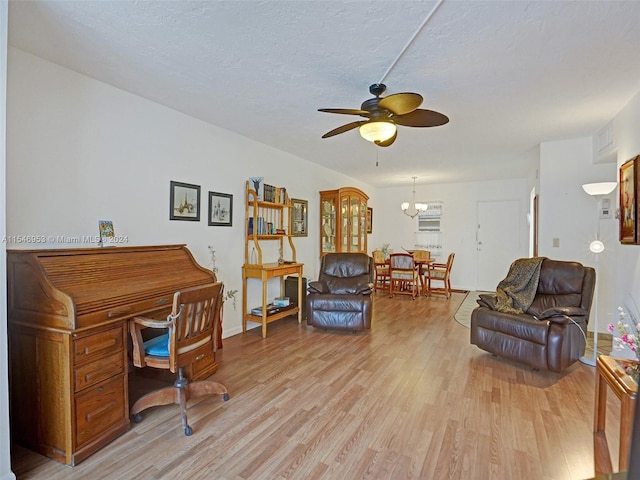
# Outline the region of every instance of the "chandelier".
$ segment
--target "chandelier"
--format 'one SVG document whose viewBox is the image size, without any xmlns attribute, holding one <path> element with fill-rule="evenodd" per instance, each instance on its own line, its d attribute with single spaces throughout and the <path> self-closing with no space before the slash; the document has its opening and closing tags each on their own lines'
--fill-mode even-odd
<svg viewBox="0 0 640 480">
<path fill-rule="evenodd" d="M 413 195 L 412 209 L 410 211 L 410 202 L 402 202 L 401 207 L 403 213 L 411 218 L 415 218 L 418 214 L 423 213 L 427 210 L 428 206 L 427 204 L 421 203 L 416 202 L 415 194 L 416 195 L 415 187 L 417 176 L 412 176 L 414 184 L 412 193 Z"/>
</svg>

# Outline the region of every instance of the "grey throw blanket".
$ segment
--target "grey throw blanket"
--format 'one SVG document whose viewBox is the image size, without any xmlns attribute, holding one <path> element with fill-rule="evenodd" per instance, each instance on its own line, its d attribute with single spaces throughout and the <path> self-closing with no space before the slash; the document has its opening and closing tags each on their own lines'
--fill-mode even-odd
<svg viewBox="0 0 640 480">
<path fill-rule="evenodd" d="M 531 258 L 524 258 L 516 260 L 511 264 L 508 274 L 497 286 L 496 294 L 497 300 L 496 305 L 496 309 L 501 312 L 519 314 L 527 311 L 534 299 L 537 289 L 540 274 L 540 270 L 544 257 L 535 257 Z"/>
</svg>

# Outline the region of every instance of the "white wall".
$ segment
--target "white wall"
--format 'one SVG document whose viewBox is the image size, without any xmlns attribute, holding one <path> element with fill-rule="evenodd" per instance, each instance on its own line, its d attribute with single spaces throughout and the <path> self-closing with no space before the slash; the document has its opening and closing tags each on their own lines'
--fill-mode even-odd
<svg viewBox="0 0 640 480">
<path fill-rule="evenodd" d="M 348 185 L 357 187 L 372 195 L 373 188 L 356 180 L 99 82 L 14 48 L 9 48 L 7 160 L 7 233 L 12 236 L 43 236 L 45 243 L 9 243 L 8 248 L 68 248 L 82 245 L 63 243 L 54 240 L 56 236 L 77 237 L 96 235 L 98 219 L 113 220 L 116 235 L 127 236 L 129 245 L 186 243 L 201 266 L 211 266 L 207 246 L 212 245 L 217 252 L 217 267 L 227 289 L 242 290 L 241 267 L 244 261 L 244 203 L 245 181 L 251 176 L 263 176 L 267 183 L 286 187 L 290 196 L 309 200 L 309 237 L 296 237 L 297 260 L 304 263 L 304 275 L 315 279 L 319 262 L 319 212 L 319 191 Z M 171 180 L 201 185 L 202 208 L 200 222 L 169 221 L 169 184 Z M 233 194 L 233 227 L 211 227 L 206 224 L 208 190 Z M 224 315 L 224 336 L 241 332 L 241 308 L 235 311 L 227 303 Z M 249 305 L 255 306 L 261 303 L 259 280 L 251 280 Z M 273 249 L 272 257 L 264 261 L 277 261 L 277 250 Z M 276 281 L 270 288 L 275 296 L 278 287 Z"/>
<path fill-rule="evenodd" d="M 614 306 L 613 286 L 615 275 L 615 260 L 619 251 L 618 232 L 618 224 L 616 219 L 598 219 L 598 200 L 586 194 L 581 186 L 586 183 L 617 180 L 617 169 L 615 163 L 595 164 L 594 160 L 592 137 L 542 143 L 540 149 L 539 192 L 539 255 L 560 260 L 574 260 L 590 266 L 596 266 L 596 256 L 589 251 L 589 244 L 595 238 L 599 222 L 600 237 L 607 249 L 598 256 L 597 275 L 598 301 L 598 330 L 605 333 L 607 324 L 613 320 Z M 614 206 L 616 202 L 617 189 L 609 196 Z M 559 246 L 554 248 L 554 239 L 558 239 Z M 595 322 L 590 322 L 589 327 L 592 330 Z"/>
<path fill-rule="evenodd" d="M 616 306 L 626 306 L 635 303 L 640 306 L 640 245 L 618 245 L 617 255 L 615 259 L 616 271 L 613 296 Z M 616 117 L 614 121 L 614 137 L 617 150 L 617 163 L 618 167 L 628 160 L 640 154 L 640 107 L 640 93 L 638 93 L 623 109 Z"/>
<path fill-rule="evenodd" d="M 528 227 L 526 217 L 528 209 L 527 179 L 513 179 L 478 182 L 470 182 L 430 185 L 416 185 L 416 198 L 417 202 L 443 201 L 443 210 L 441 226 L 443 233 L 443 247 L 441 260 L 445 260 L 450 252 L 456 253 L 451 275 L 452 288 L 476 289 L 476 244 L 477 204 L 481 201 L 518 200 L 521 206 L 521 231 L 519 232 L 521 255 L 526 257 L 528 244 Z M 401 213 L 400 204 L 404 201 L 412 201 L 413 184 L 405 187 L 379 188 L 377 192 L 374 213 L 374 226 L 369 246 L 371 250 L 381 247 L 383 243 L 390 243 L 394 252 L 402 252 L 402 247 L 413 248 L 417 221 Z"/>
</svg>

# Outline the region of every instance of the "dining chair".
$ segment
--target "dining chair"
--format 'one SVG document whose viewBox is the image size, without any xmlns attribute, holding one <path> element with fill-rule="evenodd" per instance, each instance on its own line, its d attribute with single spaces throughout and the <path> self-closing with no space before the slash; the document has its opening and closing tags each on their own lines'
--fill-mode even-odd
<svg viewBox="0 0 640 480">
<path fill-rule="evenodd" d="M 433 293 L 438 294 L 442 294 L 449 298 L 451 294 L 451 290 L 450 275 L 455 255 L 454 253 L 450 253 L 446 263 L 432 263 L 429 268 L 428 285 L 428 290 L 429 294 Z M 432 286 L 432 281 L 438 281 L 442 282 L 442 287 L 436 288 Z"/>
<path fill-rule="evenodd" d="M 431 259 L 431 252 L 428 250 L 414 250 L 413 253 L 414 260 L 416 261 L 418 268 L 418 274 L 420 282 L 420 289 L 422 293 L 427 293 L 428 280 L 429 270 L 429 264 L 425 262 Z"/>
<path fill-rule="evenodd" d="M 135 317 L 128 322 L 133 344 L 132 356 L 134 365 L 139 368 L 148 367 L 170 370 L 173 374 L 177 372 L 177 378 L 173 385 L 150 392 L 138 399 L 132 407 L 130 412 L 136 424 L 142 420 L 141 411 L 154 406 L 174 404 L 180 405 L 182 427 L 186 436 L 192 435 L 192 430 L 187 421 L 187 401 L 192 398 L 215 394 L 220 394 L 225 402 L 230 397 L 224 384 L 210 380 L 190 382 L 183 373 L 183 368 L 201 359 L 217 350 L 216 340 L 219 326 L 222 301 L 223 284 L 219 282 L 184 289 L 174 294 L 172 311 L 165 320 L 158 320 L 142 317 Z M 148 328 L 157 328 L 167 330 L 163 334 L 144 341 L 142 331 Z"/>
<path fill-rule="evenodd" d="M 374 270 L 375 274 L 374 281 L 374 290 L 388 290 L 389 286 L 389 265 L 385 258 L 384 252 L 381 250 L 374 250 L 372 254 L 374 265 Z"/>
<path fill-rule="evenodd" d="M 418 268 L 414 260 L 413 255 L 406 253 L 395 253 L 390 255 L 389 260 L 389 294 L 392 298 L 396 293 L 410 295 L 414 301 L 418 293 L 418 285 L 419 281 L 418 272 Z"/>
</svg>

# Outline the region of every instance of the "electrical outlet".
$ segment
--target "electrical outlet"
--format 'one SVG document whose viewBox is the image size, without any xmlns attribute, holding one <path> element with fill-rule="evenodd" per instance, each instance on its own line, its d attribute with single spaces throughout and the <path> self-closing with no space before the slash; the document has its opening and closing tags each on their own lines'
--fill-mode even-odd
<svg viewBox="0 0 640 480">
<path fill-rule="evenodd" d="M 560 239 L 558 238 L 553 238 L 553 247 L 557 247 L 556 248 L 560 246 Z"/>
</svg>

